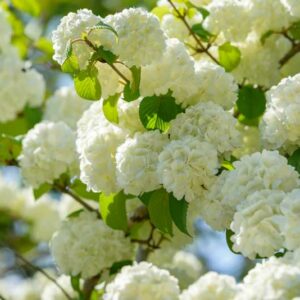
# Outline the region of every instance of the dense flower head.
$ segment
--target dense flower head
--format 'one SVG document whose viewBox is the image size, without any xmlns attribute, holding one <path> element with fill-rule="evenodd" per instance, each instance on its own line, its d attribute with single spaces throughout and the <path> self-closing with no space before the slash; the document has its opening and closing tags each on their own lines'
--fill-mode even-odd
<svg viewBox="0 0 300 300">
<path fill-rule="evenodd" d="M 291 15 L 297 18 L 299 18 L 300 16 L 300 4 L 298 0 L 280 0 L 287 9 Z"/>
<path fill-rule="evenodd" d="M 46 121 L 37 124 L 33 129 L 29 130 L 22 142 L 23 147 L 22 152 L 19 158 L 22 174 L 26 182 L 35 188 L 44 183 L 51 183 L 61 175 L 68 171 L 75 171 L 77 164 L 77 157 L 75 149 L 75 136 L 73 132 L 65 123 L 61 122 L 56 123 Z"/>
<path fill-rule="evenodd" d="M 1 34 L 0 49 L 3 48 L 7 47 L 10 43 L 12 34 L 12 30 L 11 26 L 8 21 L 7 14 L 1 7 L 0 10 L 0 30 Z"/>
<path fill-rule="evenodd" d="M 158 172 L 161 182 L 168 192 L 172 192 L 177 199 L 180 200 L 184 197 L 186 201 L 190 202 L 194 200 L 199 200 L 204 190 L 208 189 L 211 184 L 219 166 L 217 152 L 213 145 L 206 142 L 201 142 L 196 138 L 189 136 L 182 139 L 171 141 L 159 155 Z"/>
<path fill-rule="evenodd" d="M 207 142 L 213 145 L 220 155 L 229 153 L 240 145 L 240 136 L 238 131 L 235 127 L 236 125 L 236 119 L 228 112 L 227 112 L 220 106 L 211 102 L 201 103 L 194 106 L 189 107 L 185 112 L 178 115 L 175 120 L 171 121 L 169 133 L 170 132 L 171 139 L 181 139 L 187 136 L 191 136 L 201 141 Z"/>
<path fill-rule="evenodd" d="M 217 300 L 234 300 L 239 290 L 239 288 L 233 277 L 226 275 L 221 275 L 214 272 L 208 272 L 199 279 L 185 290 L 183 292 L 180 297 L 180 300 L 200 300 L 198 299 L 208 300 L 212 299 Z"/>
<path fill-rule="evenodd" d="M 77 122 L 80 118 L 85 110 L 90 106 L 90 102 L 87 101 L 78 96 L 74 88 L 70 87 L 63 87 L 55 91 L 55 92 L 52 96 L 47 99 L 45 112 L 44 115 L 44 119 L 49 121 L 56 122 L 61 121 L 67 124 L 70 128 L 75 129 Z"/>
<path fill-rule="evenodd" d="M 121 271 L 111 283 L 107 285 L 103 300 L 137 300 L 141 299 L 146 300 L 179 300 L 179 292 L 178 282 L 176 278 L 170 275 L 168 271 L 158 268 L 151 264 L 146 262 L 141 263 L 130 266 L 124 267 Z"/>
<path fill-rule="evenodd" d="M 163 148 L 168 142 L 167 136 L 162 134 L 158 131 L 149 131 L 151 132 L 140 133 L 136 133 L 133 138 L 128 139 L 117 149 L 116 158 L 117 179 L 119 186 L 123 188 L 125 193 L 129 194 L 138 195 L 142 193 L 151 191 L 159 188 L 160 184 L 157 172 L 156 172 L 158 161 L 158 157 Z"/>
<path fill-rule="evenodd" d="M 81 274 L 81 278 L 89 278 L 99 273 L 105 268 L 110 268 L 114 262 L 131 259 L 132 255 L 132 247 L 129 240 L 124 235 L 123 231 L 114 230 L 107 226 L 102 220 L 98 219 L 96 213 L 84 211 L 77 217 L 72 217 L 63 222 L 58 230 L 51 239 L 51 252 L 58 267 L 62 273 L 75 276 Z"/>
</svg>

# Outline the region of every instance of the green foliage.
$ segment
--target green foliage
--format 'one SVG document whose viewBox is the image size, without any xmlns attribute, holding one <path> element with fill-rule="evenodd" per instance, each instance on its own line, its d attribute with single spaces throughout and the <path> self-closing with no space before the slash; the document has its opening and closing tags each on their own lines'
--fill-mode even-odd
<svg viewBox="0 0 300 300">
<path fill-rule="evenodd" d="M 264 45 L 267 39 L 273 34 L 274 34 L 274 31 L 270 30 L 269 30 L 262 35 L 260 40 L 263 45 Z"/>
<path fill-rule="evenodd" d="M 126 205 L 126 200 L 130 197 L 127 195 L 125 195 L 122 191 L 116 194 L 111 194 L 107 196 L 103 193 L 100 194 L 99 203 L 99 210 L 104 222 L 109 226 L 114 229 L 121 230 L 127 230 L 128 226 L 127 222 Z"/>
<path fill-rule="evenodd" d="M 153 130 L 158 129 L 161 131 L 166 131 L 169 127 L 169 122 L 175 118 L 177 114 L 183 111 L 180 106 L 175 103 L 175 99 L 170 94 L 160 96 L 156 96 L 146 97 L 141 101 L 139 109 L 139 113 L 140 119 L 145 128 L 149 130 Z"/>
<path fill-rule="evenodd" d="M 118 124 L 119 123 L 118 108 L 117 106 L 120 95 L 121 94 L 116 94 L 114 95 L 109 97 L 103 101 L 103 111 L 104 115 L 108 121 Z"/>
<path fill-rule="evenodd" d="M 101 86 L 97 74 L 98 76 L 98 71 L 96 67 L 92 65 L 89 65 L 86 70 L 81 70 L 74 75 L 74 81 L 75 89 L 78 95 L 85 99 L 90 100 L 99 100 L 101 97 Z"/>
<path fill-rule="evenodd" d="M 36 40 L 34 44 L 35 48 L 42 52 L 46 54 L 46 56 L 50 59 L 52 59 L 53 53 L 54 55 L 54 50 L 52 44 L 52 42 L 48 39 L 44 37 L 42 37 L 37 40 Z"/>
<path fill-rule="evenodd" d="M 73 276 L 70 277 L 71 287 L 72 285 L 73 290 L 77 292 L 79 297 L 79 299 L 77 300 L 84 300 L 84 297 L 80 287 L 80 276 L 81 278 L 80 273 L 79 275 Z"/>
<path fill-rule="evenodd" d="M 288 32 L 291 36 L 293 38 L 296 40 L 300 40 L 300 21 L 298 22 L 297 22 L 293 24 L 292 25 L 289 29 Z"/>
<path fill-rule="evenodd" d="M 157 16 L 160 20 L 166 15 L 170 13 L 170 8 L 166 5 L 161 5 L 163 6 L 158 6 L 154 8 L 151 12 L 153 14 Z"/>
<path fill-rule="evenodd" d="M 92 58 L 92 61 L 94 61 L 98 60 L 102 62 L 105 62 L 111 65 L 117 60 L 117 56 L 110 51 L 103 48 L 105 47 L 101 46 L 100 46 L 94 54 Z"/>
<path fill-rule="evenodd" d="M 47 193 L 52 189 L 52 185 L 47 183 L 45 183 L 41 185 L 37 188 L 33 190 L 33 192 L 35 200 L 37 200 L 43 195 Z"/>
<path fill-rule="evenodd" d="M 288 159 L 288 163 L 295 168 L 295 169 L 300 175 L 300 149 L 297 149 L 297 150 L 293 152 L 293 153 Z"/>
<path fill-rule="evenodd" d="M 95 193 L 87 190 L 87 186 L 80 180 L 78 178 L 74 178 L 71 180 L 70 187 L 78 196 L 79 196 L 85 199 L 93 200 L 98 202 L 100 194 L 99 193 Z"/>
<path fill-rule="evenodd" d="M 91 27 L 89 31 L 89 33 L 90 33 L 95 30 L 108 30 L 114 33 L 117 38 L 118 36 L 118 35 L 114 28 L 111 26 L 107 24 L 102 21 L 99 21 L 96 25 Z"/>
<path fill-rule="evenodd" d="M 0 137 L 0 164 L 8 164 L 6 165 L 16 164 L 17 158 L 21 152 L 22 146 L 21 139 L 17 137 L 10 136 L 5 134 L 1 134 Z"/>
<path fill-rule="evenodd" d="M 129 102 L 138 99 L 140 95 L 139 86 L 140 86 L 141 72 L 141 68 L 138 68 L 134 66 L 131 68 L 130 68 L 132 76 L 132 80 L 125 85 L 124 90 L 124 100 Z"/>
<path fill-rule="evenodd" d="M 200 39 L 206 42 L 208 42 L 211 37 L 213 36 L 210 32 L 205 29 L 204 29 L 203 25 L 199 23 L 200 24 L 194 24 L 191 29 L 192 29 L 193 32 L 199 37 L 200 37 Z"/>
<path fill-rule="evenodd" d="M 225 42 L 223 45 L 219 46 L 218 50 L 219 56 L 219 61 L 226 71 L 229 72 L 236 68 L 239 64 L 241 59 L 241 53 L 239 49 L 228 42 Z"/>
<path fill-rule="evenodd" d="M 122 260 L 124 261 L 115 262 L 111 267 L 109 271 L 109 275 L 114 275 L 118 273 L 124 266 L 132 265 L 133 262 L 130 260 Z"/>
<path fill-rule="evenodd" d="M 41 8 L 40 5 L 40 1 L 36 0 L 11 0 L 14 7 L 20 10 L 33 16 L 39 16 Z"/>
<path fill-rule="evenodd" d="M 234 234 L 234 232 L 232 230 L 228 229 L 226 229 L 226 241 L 229 248 L 231 252 L 233 252 L 235 254 L 240 254 L 239 252 L 235 252 L 233 249 L 233 241 L 232 243 L 231 238 Z"/>
<path fill-rule="evenodd" d="M 251 120 L 261 116 L 264 112 L 266 108 L 266 98 L 264 92 L 259 88 L 255 88 L 251 86 L 243 86 L 239 91 L 238 96 L 237 105 L 239 112 L 243 114 L 247 119 L 251 119 Z"/>
<path fill-rule="evenodd" d="M 61 66 L 62 71 L 66 73 L 75 74 L 79 71 L 80 71 L 79 65 L 77 57 L 73 54 L 73 48 L 71 43 L 70 43 L 67 48 L 66 58 L 62 65 Z"/>
</svg>

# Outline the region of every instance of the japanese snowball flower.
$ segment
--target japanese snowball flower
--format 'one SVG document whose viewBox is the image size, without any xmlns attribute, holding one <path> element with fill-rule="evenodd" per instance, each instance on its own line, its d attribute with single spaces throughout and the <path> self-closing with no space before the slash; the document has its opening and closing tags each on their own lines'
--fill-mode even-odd
<svg viewBox="0 0 300 300">
<path fill-rule="evenodd" d="M 45 90 L 45 83 L 42 76 L 34 70 L 24 70 L 24 62 L 20 59 L 16 48 L 10 47 L 0 52 L 0 81 L 2 85 L 0 88 L 0 107 L 1 113 L 0 118 L 0 122 L 6 122 L 15 119 L 17 116 L 23 109 L 27 103 L 33 106 L 37 106 L 42 103 Z"/>
<path fill-rule="evenodd" d="M 130 266 L 123 267 L 121 271 L 112 282 L 107 285 L 105 293 L 103 297 L 104 300 L 141 300 L 139 299 L 148 300 L 179 300 L 179 295 L 180 291 L 178 285 L 178 281 L 175 277 L 171 276 L 169 272 L 165 270 L 157 268 L 156 266 L 146 262 L 141 262 L 141 263 Z"/>
<path fill-rule="evenodd" d="M 208 272 L 199 279 L 185 290 L 183 292 L 180 297 L 180 300 L 207 300 L 211 299 L 216 300 L 234 300 L 239 290 L 239 288 L 234 278 L 230 276 L 226 275 L 221 275 L 214 272 Z"/>
<path fill-rule="evenodd" d="M 127 139 L 122 145 L 118 147 L 116 154 L 116 159 L 117 181 L 120 187 L 123 188 L 125 193 L 128 194 L 137 195 L 154 190 L 159 188 L 160 184 L 157 172 L 158 157 L 164 146 L 167 144 L 168 140 L 167 136 L 162 134 L 157 130 L 155 131 L 150 131 L 143 133 L 136 133 L 133 138 Z"/>
<path fill-rule="evenodd" d="M 75 135 L 71 129 L 63 122 L 54 123 L 52 122 L 45 121 L 37 124 L 33 129 L 29 130 L 22 142 L 22 151 L 19 160 L 22 174 L 26 182 L 36 188 L 44 183 L 51 183 L 61 175 L 69 170 L 74 171 L 77 165 L 77 157 L 75 147 Z"/>
<path fill-rule="evenodd" d="M 300 125 L 300 100 L 299 96 L 300 88 L 300 74 L 297 74 L 296 76 L 284 78 L 277 86 L 272 87 L 267 93 L 267 110 L 260 127 L 262 138 L 268 148 L 275 149 L 284 146 L 294 145 L 295 146 L 300 146 L 300 133 L 298 129 Z"/>
<path fill-rule="evenodd" d="M 144 66 L 152 63 L 157 60 L 162 56 L 166 46 L 164 33 L 160 27 L 159 19 L 152 14 L 141 8 L 130 8 L 128 9 L 124 9 L 122 12 L 106 17 L 105 22 L 112 26 L 118 34 L 117 44 L 111 49 L 128 67 L 137 66 Z"/>
<path fill-rule="evenodd" d="M 294 297 L 300 296 L 299 285 L 300 287 L 300 268 L 292 265 L 286 264 L 279 259 L 273 257 L 268 260 L 257 264 L 254 268 L 250 270 L 248 274 L 244 279 L 244 283 L 241 285 L 242 287 L 241 293 L 237 296 L 237 300 L 261 300 L 270 299 L 274 300 L 295 299 Z"/>
<path fill-rule="evenodd" d="M 8 21 L 7 17 L 7 13 L 1 8 L 0 9 L 0 30 L 1 34 L 0 49 L 5 47 L 10 44 L 11 37 L 12 33 L 12 29 Z"/>
<path fill-rule="evenodd" d="M 213 63 L 208 61 L 203 60 L 195 63 L 195 75 L 197 79 L 197 91 L 195 95 L 190 99 L 191 104 L 195 104 L 199 102 L 206 102 L 211 101 L 221 106 L 226 110 L 228 110 L 232 108 L 237 99 L 238 86 L 233 77 L 232 74 L 225 72 L 224 68 Z"/>
<path fill-rule="evenodd" d="M 219 198 L 222 203 L 235 209 L 237 205 L 245 200 L 250 195 L 257 191 L 260 191 L 266 189 L 283 191 L 284 192 L 289 192 L 299 186 L 299 177 L 294 167 L 288 165 L 287 159 L 279 154 L 277 151 L 271 151 L 263 150 L 262 153 L 257 152 L 250 155 L 243 156 L 240 161 L 235 161 L 233 164 L 234 169 L 231 171 L 225 171 L 222 173 L 225 178 L 223 179 L 223 183 L 219 192 Z"/>
<path fill-rule="evenodd" d="M 196 138 L 189 136 L 179 140 L 175 140 L 170 142 L 159 155 L 158 169 L 157 170 L 161 182 L 167 191 L 173 193 L 176 199 L 180 200 L 184 197 L 187 202 L 200 199 L 203 191 L 209 188 L 216 173 L 219 165 L 217 154 L 217 152 L 214 146 L 206 142 L 201 142 Z"/>
<path fill-rule="evenodd" d="M 51 252 L 58 267 L 62 273 L 74 276 L 80 274 L 83 279 L 91 277 L 96 275 L 106 268 L 110 268 L 114 262 L 131 259 L 133 254 L 131 244 L 122 231 L 114 230 L 108 227 L 102 220 L 98 219 L 96 213 L 84 211 L 77 217 L 72 217 L 62 222 L 60 228 L 53 236 L 50 243 Z"/>
<path fill-rule="evenodd" d="M 240 252 L 245 256 L 254 259 L 258 255 L 261 257 L 271 257 L 275 252 L 283 247 L 283 239 L 280 226 L 282 221 L 280 219 L 281 212 L 280 209 L 280 205 L 285 195 L 285 193 L 281 191 L 271 190 L 263 190 L 254 193 L 249 196 L 237 206 L 237 211 L 234 215 L 233 220 L 230 227 L 234 234 L 231 238 L 234 251 Z"/>
<path fill-rule="evenodd" d="M 68 46 L 72 40 L 76 39 L 81 38 L 81 34 L 87 31 L 89 27 L 95 26 L 101 19 L 99 16 L 95 16 L 90 10 L 86 9 L 80 9 L 75 13 L 71 12 L 66 16 L 61 19 L 60 23 L 56 29 L 52 33 L 52 38 L 54 53 L 53 59 L 60 64 L 62 64 L 66 58 L 67 50 Z M 73 50 L 76 55 L 79 59 L 80 65 L 84 64 L 89 57 L 90 53 L 88 46 L 82 42 L 78 42 L 73 44 Z"/>
<path fill-rule="evenodd" d="M 73 87 L 63 87 L 57 90 L 56 90 L 54 94 L 48 99 L 46 103 L 46 107 L 44 115 L 44 119 L 55 122 L 61 121 L 67 124 L 70 128 L 75 130 L 77 122 L 80 118 L 85 110 L 90 106 L 90 102 L 85 100 L 78 96 L 76 92 Z"/>
<path fill-rule="evenodd" d="M 281 0 L 281 1 L 288 10 L 291 15 L 297 18 L 299 18 L 300 16 L 300 4 L 298 0 Z"/>
<path fill-rule="evenodd" d="M 172 91 L 177 103 L 182 104 L 185 106 L 189 104 L 188 99 L 196 93 L 197 89 L 197 81 L 195 77 L 194 62 L 187 51 L 183 43 L 176 39 L 167 39 L 167 46 L 166 50 L 159 60 L 152 64 L 143 68 L 142 67 L 141 76 L 140 91 L 142 97 L 157 95 L 157 96 L 167 94 L 170 89 Z"/>
<path fill-rule="evenodd" d="M 170 122 L 170 127 L 169 132 L 172 139 L 181 139 L 187 136 L 191 136 L 200 141 L 204 141 L 210 143 L 215 147 L 219 154 L 225 154 L 229 153 L 240 146 L 240 135 L 236 127 L 236 120 L 230 113 L 226 111 L 220 106 L 211 102 L 201 103 L 194 106 L 189 107 L 185 112 L 178 115 L 175 119 Z"/>
<path fill-rule="evenodd" d="M 285 247 L 290 250 L 295 250 L 300 248 L 300 223 L 299 219 L 300 199 L 300 189 L 296 189 L 291 192 L 287 194 L 280 207 L 283 215 L 283 223 L 281 229 L 285 239 Z"/>
<path fill-rule="evenodd" d="M 54 283 L 53 282 L 49 282 L 45 287 L 42 292 L 41 295 L 41 300 L 68 300 L 59 287 Z M 77 293 L 72 287 L 71 282 L 71 278 L 65 275 L 60 275 L 56 280 L 57 283 L 67 292 L 69 296 L 76 299 Z"/>
<path fill-rule="evenodd" d="M 235 42 L 244 40 L 247 36 L 251 29 L 251 20 L 249 15 L 249 11 L 250 7 L 247 1 L 231 0 L 214 0 L 206 7 L 209 12 L 209 16 L 205 19 L 204 23 L 204 27 L 209 31 L 214 34 L 218 35 L 219 33 L 223 33 L 224 39 Z"/>
<path fill-rule="evenodd" d="M 95 192 L 103 191 L 107 195 L 111 193 L 118 192 L 120 188 L 117 183 L 116 178 L 116 166 L 115 157 L 117 148 L 123 143 L 128 135 L 128 131 L 127 130 L 107 121 L 102 112 L 102 102 L 100 101 L 92 104 L 84 113 L 77 125 L 77 138 L 76 143 L 80 161 L 80 179 L 86 184 L 88 188 Z"/>
<path fill-rule="evenodd" d="M 175 16 L 171 14 L 167 14 L 165 15 L 164 15 L 161 22 L 161 26 L 164 31 L 169 38 L 176 38 L 182 42 L 189 37 L 189 32 L 187 28 L 184 23 L 180 19 Z"/>
<path fill-rule="evenodd" d="M 291 48 L 291 44 L 284 36 L 272 35 L 262 44 L 260 40 L 261 36 L 255 33 L 251 33 L 245 41 L 236 45 L 241 52 L 241 60 L 238 66 L 234 69 L 232 73 L 237 80 L 241 82 L 246 78 L 250 84 L 257 84 L 266 87 L 270 87 L 280 81 L 281 77 L 279 61 L 289 50 Z"/>
</svg>

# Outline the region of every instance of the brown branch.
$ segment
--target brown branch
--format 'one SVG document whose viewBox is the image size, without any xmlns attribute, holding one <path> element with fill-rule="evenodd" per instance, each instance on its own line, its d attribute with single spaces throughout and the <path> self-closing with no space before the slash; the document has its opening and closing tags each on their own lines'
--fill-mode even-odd
<svg viewBox="0 0 300 300">
<path fill-rule="evenodd" d="M 300 43 L 297 44 L 296 43 L 284 57 L 280 59 L 279 64 L 280 64 L 280 68 L 281 68 L 292 58 L 298 53 L 300 52 Z"/>
<path fill-rule="evenodd" d="M 89 300 L 91 297 L 93 291 L 99 280 L 101 276 L 101 273 L 97 275 L 86 280 L 85 280 L 83 288 L 83 293 L 84 299 Z"/>
</svg>

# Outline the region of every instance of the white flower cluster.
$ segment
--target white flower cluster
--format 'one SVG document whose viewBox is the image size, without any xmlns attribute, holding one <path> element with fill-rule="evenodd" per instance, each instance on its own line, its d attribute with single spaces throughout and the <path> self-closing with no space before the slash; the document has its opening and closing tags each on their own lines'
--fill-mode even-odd
<svg viewBox="0 0 300 300">
<path fill-rule="evenodd" d="M 295 0 L 281 0 L 283 4 L 288 10 L 291 15 L 297 18 L 299 18 L 300 16 L 300 5 L 299 1 Z"/>
<path fill-rule="evenodd" d="M 28 132 L 22 142 L 22 152 L 19 158 L 20 165 L 22 173 L 26 182 L 35 188 L 39 187 L 42 183 L 51 183 L 61 175 L 67 171 L 71 171 L 75 172 L 77 168 L 77 157 L 75 147 L 75 135 L 71 129 L 63 122 L 59 122 L 55 123 L 46 121 L 45 122 L 39 123 L 32 129 Z"/>
<path fill-rule="evenodd" d="M 76 91 L 70 87 L 63 87 L 55 91 L 55 92 L 52 96 L 47 99 L 45 112 L 44 115 L 44 119 L 49 121 L 56 122 L 62 121 L 67 124 L 70 128 L 75 130 L 77 122 L 80 118 L 85 110 L 90 106 L 90 102 L 86 101 L 77 95 Z"/>
<path fill-rule="evenodd" d="M 289 153 L 296 149 L 300 146 L 300 134 L 298 129 L 300 125 L 299 117 L 300 115 L 300 99 L 298 95 L 300 91 L 300 74 L 293 77 L 288 77 L 282 80 L 278 85 L 271 88 L 267 93 L 267 110 L 260 125 L 260 129 L 265 148 L 266 147 L 270 149 L 277 149 L 281 148 Z"/>
<path fill-rule="evenodd" d="M 19 57 L 16 49 L 10 46 L 1 51 L 0 52 L 0 80 L 1 84 L 0 91 L 0 107 L 1 113 L 0 118 L 0 122 L 4 122 L 12 120 L 16 118 L 18 114 L 22 111 L 26 104 L 28 104 L 33 107 L 41 105 L 43 101 L 45 90 L 45 83 L 42 75 L 33 69 L 27 70 L 26 71 L 24 62 Z"/>
<path fill-rule="evenodd" d="M 58 267 L 63 273 L 75 276 L 81 274 L 81 278 L 88 278 L 98 274 L 104 269 L 112 266 L 114 262 L 131 259 L 133 254 L 133 249 L 129 239 L 125 238 L 124 233 L 120 231 L 109 228 L 103 221 L 98 219 L 95 213 L 84 211 L 77 217 L 72 217 L 66 220 L 62 223 L 60 228 L 53 236 L 50 243 L 52 255 Z"/>
<path fill-rule="evenodd" d="M 12 31 L 12 29 L 8 21 L 8 17 L 6 12 L 1 8 L 0 9 L 0 27 L 1 37 L 0 46 L 0 50 L 3 49 L 9 45 L 11 41 Z"/>
<path fill-rule="evenodd" d="M 104 300 L 128 300 L 126 299 L 137 300 L 141 299 L 146 300 L 179 300 L 179 294 L 180 292 L 177 279 L 171 275 L 168 271 L 158 268 L 149 263 L 144 262 L 136 264 L 132 266 L 124 267 L 114 280 L 114 281 L 107 285 L 105 293 L 103 297 Z"/>
</svg>

